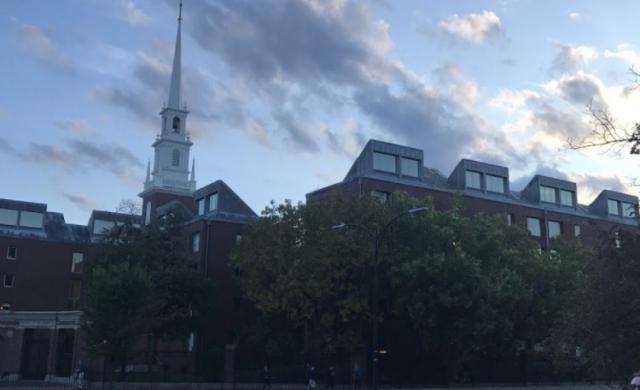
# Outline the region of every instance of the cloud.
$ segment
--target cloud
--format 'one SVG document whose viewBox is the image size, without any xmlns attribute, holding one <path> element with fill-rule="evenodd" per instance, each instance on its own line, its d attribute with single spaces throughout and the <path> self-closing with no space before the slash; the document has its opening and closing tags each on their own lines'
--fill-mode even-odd
<svg viewBox="0 0 640 390">
<path fill-rule="evenodd" d="M 32 55 L 41 62 L 56 70 L 69 75 L 74 74 L 74 68 L 72 62 L 63 52 L 59 47 L 52 34 L 44 30 L 37 26 L 27 24 L 23 24 L 20 28 L 20 40 L 23 46 Z"/>
<path fill-rule="evenodd" d="M 572 75 L 563 75 L 560 79 L 551 81 L 544 86 L 547 91 L 554 95 L 560 96 L 570 103 L 586 106 L 592 103 L 603 105 L 603 99 L 600 92 L 603 87 L 601 81 L 592 75 L 580 71 L 576 74 Z"/>
<path fill-rule="evenodd" d="M 438 30 L 444 35 L 453 39 L 470 43 L 477 44 L 483 43 L 487 40 L 494 39 L 502 35 L 503 33 L 501 22 L 498 16 L 492 11 L 485 11 L 477 14 L 473 13 L 462 15 L 455 14 L 448 17 L 438 23 Z"/>
<path fill-rule="evenodd" d="M 306 151 L 319 151 L 319 146 L 312 136 L 312 130 L 304 124 L 300 119 L 296 117 L 290 112 L 285 111 L 281 111 L 274 114 L 275 119 L 282 129 L 288 134 L 288 138 L 292 145 Z"/>
<path fill-rule="evenodd" d="M 622 59 L 626 61 L 633 66 L 640 66 L 640 55 L 632 48 L 628 47 L 625 45 L 618 45 L 618 51 L 605 50 L 604 55 L 605 57 L 614 58 L 618 58 Z"/>
<path fill-rule="evenodd" d="M 61 145 L 32 143 L 27 151 L 21 154 L 25 160 L 48 166 L 55 166 L 59 167 L 69 174 L 84 172 L 100 173 L 100 171 L 106 171 L 127 180 L 142 173 L 143 163 L 125 147 L 112 144 L 99 144 L 91 141 L 71 139 Z"/>
<path fill-rule="evenodd" d="M 122 0 L 118 3 L 119 13 L 120 17 L 127 22 L 132 25 L 141 25 L 146 23 L 150 20 L 149 16 L 145 14 L 142 10 L 138 8 L 132 0 Z"/>
<path fill-rule="evenodd" d="M 588 46 L 572 46 L 568 44 L 556 43 L 556 45 L 558 52 L 552 63 L 550 70 L 551 73 L 565 73 L 574 70 L 578 67 L 587 64 L 597 58 L 598 54 L 595 48 Z"/>
<path fill-rule="evenodd" d="M 577 12 L 570 12 L 568 15 L 569 19 L 575 22 L 580 21 L 582 18 L 581 14 Z"/>
<path fill-rule="evenodd" d="M 531 90 L 527 89 L 519 90 L 501 89 L 498 94 L 494 98 L 490 100 L 488 104 L 491 108 L 508 112 L 513 112 L 523 107 L 532 99 L 539 97 L 539 94 Z"/>
<path fill-rule="evenodd" d="M 62 119 L 64 120 L 58 120 L 54 122 L 55 126 L 63 130 L 75 133 L 86 133 L 93 132 L 96 130 L 85 120 Z"/>
<path fill-rule="evenodd" d="M 65 198 L 74 204 L 79 208 L 85 211 L 90 211 L 94 210 L 96 206 L 96 202 L 92 199 L 81 195 L 75 195 L 64 192 L 63 194 Z"/>
<path fill-rule="evenodd" d="M 575 174 L 571 176 L 572 181 L 575 181 L 579 187 L 578 196 L 581 202 L 589 203 L 594 200 L 601 191 L 606 190 L 611 190 L 626 193 L 632 193 L 632 187 L 628 181 L 616 175 L 604 175 L 582 174 Z"/>
</svg>

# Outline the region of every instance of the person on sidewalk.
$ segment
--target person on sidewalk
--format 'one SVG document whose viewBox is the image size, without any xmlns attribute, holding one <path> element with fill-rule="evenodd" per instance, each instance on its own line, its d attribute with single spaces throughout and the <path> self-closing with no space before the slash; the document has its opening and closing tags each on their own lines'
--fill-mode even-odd
<svg viewBox="0 0 640 390">
<path fill-rule="evenodd" d="M 262 390 L 271 389 L 271 375 L 269 367 L 266 363 L 263 368 L 263 373 L 262 371 L 263 377 L 263 385 Z"/>
<path fill-rule="evenodd" d="M 354 366 L 353 373 L 353 385 L 354 390 L 359 390 L 361 389 L 362 381 L 363 374 L 361 369 L 358 364 L 358 362 L 356 362 Z"/>
<path fill-rule="evenodd" d="M 312 364 L 308 364 L 307 377 L 307 383 L 306 390 L 310 390 L 315 388 L 316 387 L 315 370 L 315 366 Z"/>
<path fill-rule="evenodd" d="M 335 374 L 335 368 L 332 364 L 328 369 L 326 381 L 326 385 L 325 390 L 332 389 L 330 390 L 335 390 L 334 388 L 336 372 Z"/>
</svg>

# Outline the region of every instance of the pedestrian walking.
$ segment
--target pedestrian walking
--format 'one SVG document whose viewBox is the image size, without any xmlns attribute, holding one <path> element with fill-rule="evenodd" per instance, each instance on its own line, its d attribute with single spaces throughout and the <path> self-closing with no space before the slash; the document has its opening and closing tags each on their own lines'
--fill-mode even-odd
<svg viewBox="0 0 640 390">
<path fill-rule="evenodd" d="M 353 386 L 354 390 L 360 390 L 361 388 L 363 375 L 362 370 L 359 366 L 358 362 L 356 362 L 354 366 L 353 373 Z"/>
<path fill-rule="evenodd" d="M 640 371 L 638 371 L 634 373 L 631 380 L 630 385 L 631 390 L 639 390 L 640 388 Z"/>
<path fill-rule="evenodd" d="M 263 368 L 263 385 L 262 390 L 271 389 L 271 375 L 269 367 L 266 363 Z"/>
<path fill-rule="evenodd" d="M 335 374 L 335 368 L 332 364 L 328 369 L 327 373 L 326 384 L 325 390 L 332 389 L 330 390 L 335 390 L 334 388 L 336 372 Z"/>
<path fill-rule="evenodd" d="M 316 387 L 315 368 L 312 364 L 308 364 L 307 367 L 307 383 L 306 390 L 310 390 L 315 388 Z"/>
</svg>

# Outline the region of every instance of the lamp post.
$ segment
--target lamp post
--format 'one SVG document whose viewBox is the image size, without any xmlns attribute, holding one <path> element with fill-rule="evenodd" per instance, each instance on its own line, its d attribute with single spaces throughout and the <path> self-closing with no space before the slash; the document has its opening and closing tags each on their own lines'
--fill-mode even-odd
<svg viewBox="0 0 640 390">
<path fill-rule="evenodd" d="M 378 384 L 377 378 L 378 370 L 378 359 L 379 347 L 378 326 L 379 296 L 378 298 L 379 282 L 379 248 L 381 240 L 388 229 L 391 225 L 403 216 L 428 210 L 424 207 L 419 208 L 412 208 L 397 215 L 380 227 L 371 228 L 363 225 L 343 223 L 333 226 L 332 229 L 336 230 L 348 228 L 359 229 L 366 233 L 373 240 L 373 270 L 372 305 L 372 361 L 372 384 L 373 390 L 378 390 Z"/>
</svg>

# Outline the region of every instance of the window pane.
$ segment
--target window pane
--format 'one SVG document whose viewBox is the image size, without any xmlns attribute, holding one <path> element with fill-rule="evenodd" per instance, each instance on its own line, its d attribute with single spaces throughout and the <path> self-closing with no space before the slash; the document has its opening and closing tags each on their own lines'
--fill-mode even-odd
<svg viewBox="0 0 640 390">
<path fill-rule="evenodd" d="M 20 211 L 20 226 L 26 227 L 37 228 L 42 228 L 43 218 L 43 213 L 30 212 L 26 211 Z"/>
<path fill-rule="evenodd" d="M 216 193 L 209 196 L 209 211 L 213 211 L 218 209 L 218 194 Z"/>
<path fill-rule="evenodd" d="M 564 190 L 560 190 L 560 199 L 561 205 L 569 206 L 573 206 L 573 192 Z"/>
<path fill-rule="evenodd" d="M 481 189 L 481 174 L 478 172 L 467 170 L 466 173 L 466 187 L 469 188 Z"/>
<path fill-rule="evenodd" d="M 84 258 L 84 254 L 79 252 L 74 252 L 72 256 L 72 267 L 71 269 L 72 273 L 81 273 L 82 271 L 82 265 Z"/>
<path fill-rule="evenodd" d="M 146 225 L 150 224 L 151 218 L 151 204 L 149 201 L 146 206 L 145 221 L 145 225 Z"/>
<path fill-rule="evenodd" d="M 14 285 L 14 275 L 12 274 L 5 274 L 4 277 L 4 287 L 9 288 L 13 287 Z"/>
<path fill-rule="evenodd" d="M 200 250 L 200 233 L 194 233 L 192 237 L 192 249 L 193 253 L 198 253 Z"/>
<path fill-rule="evenodd" d="M 561 226 L 560 222 L 554 221 L 548 221 L 548 237 L 551 238 L 555 238 L 561 235 Z"/>
<path fill-rule="evenodd" d="M 103 234 L 107 233 L 105 231 L 110 229 L 114 227 L 115 225 L 113 221 L 97 220 L 95 220 L 94 223 L 93 234 Z"/>
<path fill-rule="evenodd" d="M 205 206 L 205 202 L 204 198 L 200 198 L 202 199 L 198 199 L 196 203 L 197 211 L 197 215 L 204 215 Z"/>
<path fill-rule="evenodd" d="M 623 216 L 626 217 L 631 217 L 631 218 L 636 216 L 635 205 L 631 203 L 624 202 L 622 203 L 623 207 Z"/>
<path fill-rule="evenodd" d="M 528 217 L 527 220 L 527 228 L 529 232 L 532 236 L 540 237 L 541 234 L 540 229 L 540 221 L 538 218 L 534 218 Z"/>
<path fill-rule="evenodd" d="M 17 247 L 8 247 L 7 250 L 7 259 L 15 260 L 17 257 Z"/>
<path fill-rule="evenodd" d="M 556 203 L 556 198 L 555 189 L 551 187 L 544 186 L 540 186 L 540 199 L 542 202 L 555 203 Z"/>
<path fill-rule="evenodd" d="M 5 225 L 11 225 L 16 226 L 18 222 L 18 212 L 17 210 L 5 209 L 0 208 L 0 224 Z"/>
<path fill-rule="evenodd" d="M 581 226 L 579 225 L 574 225 L 574 236 L 577 237 L 581 235 Z"/>
<path fill-rule="evenodd" d="M 513 221 L 514 219 L 513 214 L 509 213 L 508 215 L 507 213 L 507 222 L 508 226 L 511 226 L 512 225 L 514 221 Z"/>
<path fill-rule="evenodd" d="M 419 161 L 414 159 L 404 158 L 404 156 L 401 160 L 401 171 L 403 175 L 415 177 L 419 177 Z"/>
<path fill-rule="evenodd" d="M 505 179 L 502 177 L 490 175 L 486 175 L 486 187 L 487 191 L 495 192 L 500 193 L 504 193 L 504 183 Z"/>
<path fill-rule="evenodd" d="M 390 198 L 391 194 L 387 192 L 373 190 L 375 191 L 371 191 L 371 196 L 372 196 L 382 204 L 387 204 L 390 202 Z"/>
<path fill-rule="evenodd" d="M 609 199 L 608 200 L 608 213 L 614 215 L 618 215 L 620 214 L 619 209 L 619 202 L 615 200 Z"/>
<path fill-rule="evenodd" d="M 373 169 L 383 171 L 385 172 L 396 173 L 396 156 L 377 152 L 373 152 Z"/>
</svg>

